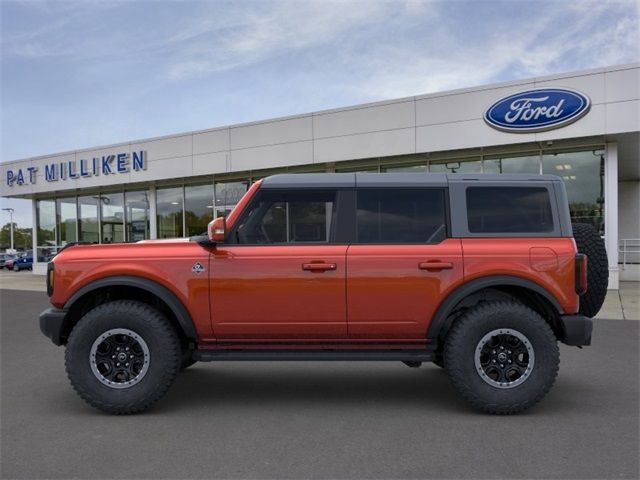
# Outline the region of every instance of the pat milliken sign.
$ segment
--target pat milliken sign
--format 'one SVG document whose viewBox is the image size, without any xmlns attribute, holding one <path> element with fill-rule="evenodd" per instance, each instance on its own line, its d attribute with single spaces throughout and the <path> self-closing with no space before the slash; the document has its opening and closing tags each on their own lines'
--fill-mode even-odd
<svg viewBox="0 0 640 480">
<path fill-rule="evenodd" d="M 528 133 L 544 131 L 562 127 L 574 122 L 582 117 L 589 111 L 591 104 L 588 96 L 576 90 L 559 88 L 542 88 L 524 91 L 507 96 L 493 103 L 484 113 L 484 120 L 491 127 L 502 131 L 514 133 Z"/>
<path fill-rule="evenodd" d="M 36 184 L 38 177 L 42 176 L 46 182 L 56 182 L 91 177 L 124 174 L 131 172 L 144 171 L 147 167 L 147 154 L 145 150 L 128 153 L 118 153 L 85 159 L 60 162 L 52 162 L 44 165 L 41 172 L 39 167 L 33 166 L 11 170 L 7 170 L 5 180 L 8 187 Z"/>
</svg>

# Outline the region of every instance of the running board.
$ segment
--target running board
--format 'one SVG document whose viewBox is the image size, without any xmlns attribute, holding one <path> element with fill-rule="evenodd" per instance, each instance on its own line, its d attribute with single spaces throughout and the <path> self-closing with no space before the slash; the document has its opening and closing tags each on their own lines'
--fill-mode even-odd
<svg viewBox="0 0 640 480">
<path fill-rule="evenodd" d="M 420 350 L 207 350 L 194 351 L 193 359 L 199 361 L 320 361 L 391 361 L 414 362 L 431 362 L 434 357 L 433 352 L 424 349 Z"/>
</svg>

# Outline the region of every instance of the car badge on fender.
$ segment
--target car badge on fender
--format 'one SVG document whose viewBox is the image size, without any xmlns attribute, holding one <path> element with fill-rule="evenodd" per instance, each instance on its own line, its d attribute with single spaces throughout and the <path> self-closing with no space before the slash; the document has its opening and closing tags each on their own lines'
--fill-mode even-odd
<svg viewBox="0 0 640 480">
<path fill-rule="evenodd" d="M 197 274 L 198 274 L 202 273 L 205 269 L 205 268 L 200 262 L 196 262 L 192 267 L 192 271 Z"/>
</svg>

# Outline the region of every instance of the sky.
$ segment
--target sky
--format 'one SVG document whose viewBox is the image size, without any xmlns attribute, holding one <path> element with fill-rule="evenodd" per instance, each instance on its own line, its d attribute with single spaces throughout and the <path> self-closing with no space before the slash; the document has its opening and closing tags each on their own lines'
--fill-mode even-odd
<svg viewBox="0 0 640 480">
<path fill-rule="evenodd" d="M 0 0 L 1 30 L 1 137 L 0 162 L 76 149 L 375 101 L 564 72 L 640 61 L 640 1 L 468 1 L 460 0 L 438 1 L 181 1 L 74 1 Z M 31 226 L 30 201 L 2 199 L 2 207 L 16 208 L 15 220 L 22 226 Z M 8 213 L 0 211 L 0 225 L 8 222 Z"/>
</svg>

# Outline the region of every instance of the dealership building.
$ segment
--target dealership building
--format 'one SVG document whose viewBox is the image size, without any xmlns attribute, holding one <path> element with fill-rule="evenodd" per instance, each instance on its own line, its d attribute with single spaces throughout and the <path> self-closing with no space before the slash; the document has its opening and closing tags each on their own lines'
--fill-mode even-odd
<svg viewBox="0 0 640 480">
<path fill-rule="evenodd" d="M 620 280 L 640 280 L 640 64 L 629 64 L 398 99 L 115 144 L 1 163 L 1 196 L 32 199 L 33 223 L 34 273 L 44 273 L 46 260 L 68 242 L 81 241 L 106 243 L 189 236 L 202 233 L 211 219 L 230 210 L 253 182 L 268 175 L 286 172 L 425 172 L 556 174 L 566 183 L 573 221 L 593 224 L 604 237 L 610 264 L 610 288 L 617 288 Z"/>
</svg>

